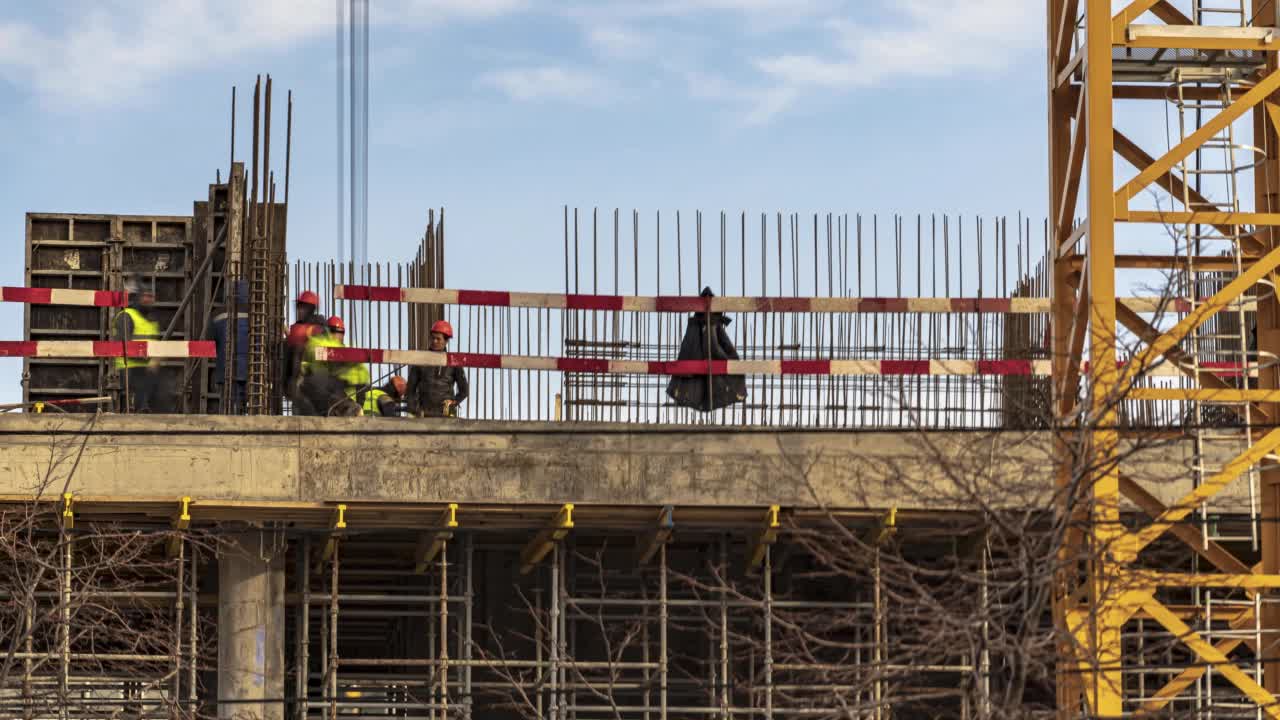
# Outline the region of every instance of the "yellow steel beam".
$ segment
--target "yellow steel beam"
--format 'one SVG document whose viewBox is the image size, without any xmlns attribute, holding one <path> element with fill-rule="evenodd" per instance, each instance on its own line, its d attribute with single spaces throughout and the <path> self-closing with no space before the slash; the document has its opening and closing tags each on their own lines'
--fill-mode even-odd
<svg viewBox="0 0 1280 720">
<path fill-rule="evenodd" d="M 1089 348 L 1092 386 L 1089 420 L 1093 425 L 1083 463 L 1090 473 L 1085 486 L 1091 495 L 1090 547 L 1107 549 L 1120 531 L 1119 515 L 1117 406 L 1113 401 L 1119 378 L 1116 349 L 1115 223 L 1117 208 L 1114 195 L 1114 122 L 1110 0 L 1086 0 L 1086 51 L 1087 178 L 1088 256 Z M 1095 717 L 1119 717 L 1123 715 L 1122 636 L 1123 612 L 1115 607 L 1114 591 L 1107 587 L 1113 562 L 1105 552 L 1091 554 L 1088 588 L 1092 607 L 1097 610 L 1090 646 L 1093 671 L 1085 690 Z"/>
<path fill-rule="evenodd" d="M 1120 322 L 1143 341 L 1150 345 L 1161 333 L 1131 308 L 1119 303 L 1117 307 L 1117 316 Z M 1186 353 L 1176 345 L 1165 351 L 1164 356 L 1167 360 L 1189 377 L 1196 378 L 1195 370 L 1186 360 Z M 1224 380 L 1211 372 L 1201 369 L 1198 380 L 1201 385 L 1212 390 L 1235 389 Z M 1253 409 L 1265 418 L 1270 419 L 1270 413 L 1264 410 L 1263 406 L 1253 405 Z M 1232 408 L 1236 413 L 1243 417 L 1243 410 Z"/>
<path fill-rule="evenodd" d="M 1053 53 L 1052 58 L 1054 62 L 1050 74 L 1055 74 L 1066 62 L 1071 49 L 1079 7 L 1080 0 L 1066 0 L 1061 4 L 1060 14 L 1056 20 L 1051 17 L 1047 19 L 1053 24 L 1049 48 Z"/>
<path fill-rule="evenodd" d="M 1123 40 L 1117 40 L 1117 45 L 1129 48 L 1177 49 L 1188 48 L 1206 51 L 1228 51 L 1232 50 L 1262 52 L 1280 50 L 1280 40 L 1270 28 L 1191 25 L 1174 27 L 1165 25 L 1133 25 L 1128 26 Z"/>
<path fill-rule="evenodd" d="M 1081 93 L 1075 115 L 1076 121 L 1076 130 L 1072 137 L 1068 157 L 1066 181 L 1062 189 L 1062 194 L 1058 201 L 1058 214 L 1056 220 L 1057 238 L 1069 238 L 1077 204 L 1085 156 L 1087 132 L 1087 118 L 1084 107 L 1085 94 Z"/>
<path fill-rule="evenodd" d="M 1181 203 L 1184 196 L 1193 203 L 1203 206 L 1209 205 L 1210 201 L 1170 170 L 1159 177 L 1153 182 L 1168 192 L 1171 198 Z M 1149 166 L 1157 160 L 1145 151 L 1140 146 L 1117 129 L 1114 133 L 1115 151 L 1138 171 Z M 1216 229 L 1225 236 L 1236 234 L 1236 229 L 1228 225 L 1214 225 Z M 1262 247 L 1256 240 L 1245 247 L 1252 251 L 1257 251 Z"/>
<path fill-rule="evenodd" d="M 527 574 L 554 548 L 556 543 L 564 539 L 574 526 L 572 515 L 574 506 L 571 502 L 562 506 L 553 519 L 550 525 L 543 529 L 526 545 L 521 554 L 521 561 L 520 574 Z"/>
<path fill-rule="evenodd" d="M 1121 382 L 1122 387 L 1128 385 L 1138 373 L 1145 370 L 1150 363 L 1181 342 L 1190 331 L 1207 321 L 1211 317 L 1225 308 L 1260 280 L 1280 266 L 1280 246 L 1265 255 L 1212 296 L 1203 302 L 1173 327 L 1156 339 L 1148 346 L 1136 354 L 1127 366 Z M 1107 343 L 1114 345 L 1114 335 Z"/>
<path fill-rule="evenodd" d="M 1088 265 L 1084 269 L 1074 307 L 1072 318 L 1067 357 L 1076 358 L 1083 356 L 1085 338 L 1088 330 L 1091 305 L 1089 297 Z M 1058 390 L 1061 401 L 1058 411 L 1059 416 L 1064 418 L 1074 410 L 1078 402 L 1081 369 L 1079 363 L 1071 363 L 1065 370 L 1065 375 Z"/>
<path fill-rule="evenodd" d="M 1181 573 L 1165 572 L 1135 569 L 1122 571 L 1118 577 L 1121 585 L 1139 587 L 1152 591 L 1159 587 L 1169 587 L 1228 588 L 1248 590 L 1257 590 L 1280 588 L 1280 575 L 1255 573 L 1236 574 L 1232 573 Z"/>
<path fill-rule="evenodd" d="M 1246 225 L 1263 226 L 1271 226 L 1280 225 L 1280 213 L 1230 212 L 1217 212 L 1199 211 L 1195 212 L 1173 211 L 1145 211 L 1133 210 L 1120 221 L 1137 223 L 1174 224 L 1180 225 L 1193 224 L 1230 227 Z M 1223 234 L 1235 235 L 1235 231 Z"/>
<path fill-rule="evenodd" d="M 1180 10 L 1172 5 L 1168 0 L 1159 0 L 1156 5 L 1151 8 L 1151 13 L 1169 25 L 1189 25 L 1194 24 L 1192 20 Z"/>
<path fill-rule="evenodd" d="M 1203 503 L 1213 497 L 1234 480 L 1280 446 L 1280 427 L 1270 431 L 1245 452 L 1235 458 L 1220 471 L 1170 506 L 1150 525 L 1139 530 L 1129 532 L 1117 540 L 1113 546 L 1117 557 L 1130 559 L 1169 529 L 1172 524 L 1181 521 Z"/>
<path fill-rule="evenodd" d="M 1205 122 L 1201 127 L 1124 185 L 1115 193 L 1115 212 L 1120 220 L 1129 214 L 1129 201 L 1157 179 L 1172 169 L 1174 165 L 1199 148 L 1246 112 L 1259 104 L 1267 97 L 1280 88 L 1280 71 L 1273 71 L 1240 98 Z M 1109 54 L 1106 61 L 1110 62 Z"/>
<path fill-rule="evenodd" d="M 666 505 L 660 510 L 654 528 L 639 541 L 637 559 L 637 565 L 644 565 L 651 561 L 661 547 L 668 543 L 674 532 L 674 510 L 672 505 Z"/>
<path fill-rule="evenodd" d="M 1137 400 L 1170 401 L 1177 401 L 1181 400 L 1213 403 L 1280 402 L 1280 390 L 1273 390 L 1224 388 L 1220 389 L 1208 388 L 1165 388 L 1135 388 L 1130 391 L 1129 398 Z"/>
<path fill-rule="evenodd" d="M 185 495 L 180 502 L 178 512 L 174 520 L 174 525 L 175 533 L 171 536 L 166 545 L 167 553 L 169 557 L 177 557 L 182 541 L 182 537 L 179 533 L 186 530 L 190 527 L 191 520 L 190 509 L 191 498 Z"/>
<path fill-rule="evenodd" d="M 1111 36 L 1115 38 L 1124 38 L 1126 26 L 1159 4 L 1163 0 L 1135 0 L 1111 18 Z"/>
<path fill-rule="evenodd" d="M 1259 706 L 1268 717 L 1280 719 L 1280 707 L 1274 695 L 1268 692 L 1242 671 L 1216 647 L 1204 639 L 1155 599 L 1149 596 L 1143 606 L 1152 618 L 1170 632 L 1197 655 L 1202 661 L 1211 665 L 1250 699 Z"/>
<path fill-rule="evenodd" d="M 433 532 L 424 534 L 419 539 L 416 553 L 415 574 L 423 574 L 434 559 L 446 546 L 447 542 L 453 538 L 453 530 L 458 527 L 457 515 L 458 503 L 450 503 L 442 512 L 436 525 L 438 529 Z"/>
<path fill-rule="evenodd" d="M 1209 667 L 1200 663 L 1187 668 L 1169 681 L 1135 712 L 1135 717 L 1151 717 L 1164 708 L 1203 675 Z M 1236 635 L 1220 641 L 1213 647 L 1225 656 L 1232 652 L 1241 644 L 1246 644 L 1257 654 L 1257 644 L 1254 639 Z M 1238 631 L 1254 622 L 1254 613 L 1252 608 L 1243 608 L 1236 616 L 1229 619 L 1228 624 L 1231 629 Z M 1215 609 L 1215 616 L 1219 615 Z M 1247 593 L 1252 597 L 1253 593 Z"/>
<path fill-rule="evenodd" d="M 748 556 L 748 569 L 758 568 L 763 562 L 766 547 L 776 542 L 780 527 L 780 505 L 771 505 L 765 515 L 763 528 L 752 544 Z"/>
<path fill-rule="evenodd" d="M 1202 532 L 1193 527 L 1177 522 L 1171 528 L 1171 532 L 1193 550 L 1210 562 L 1222 572 L 1238 574 L 1245 574 L 1251 572 L 1250 568 L 1215 541 L 1206 541 Z M 1167 509 L 1161 501 L 1127 476 L 1121 474 L 1119 484 L 1121 493 L 1150 517 L 1154 519 L 1164 513 Z"/>
</svg>

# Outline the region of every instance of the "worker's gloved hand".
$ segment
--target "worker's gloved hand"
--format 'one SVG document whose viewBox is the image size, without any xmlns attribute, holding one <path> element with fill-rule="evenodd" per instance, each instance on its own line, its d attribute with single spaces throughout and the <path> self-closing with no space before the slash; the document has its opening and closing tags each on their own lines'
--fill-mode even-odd
<svg viewBox="0 0 1280 720">
<path fill-rule="evenodd" d="M 157 359 L 151 359 L 148 363 L 147 368 L 147 372 L 154 374 L 159 372 L 160 366 L 160 361 Z"/>
</svg>

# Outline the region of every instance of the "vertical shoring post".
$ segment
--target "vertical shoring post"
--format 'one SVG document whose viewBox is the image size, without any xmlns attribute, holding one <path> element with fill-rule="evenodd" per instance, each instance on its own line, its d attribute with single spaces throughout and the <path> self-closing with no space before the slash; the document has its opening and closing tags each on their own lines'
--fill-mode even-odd
<svg viewBox="0 0 1280 720">
<path fill-rule="evenodd" d="M 297 649 L 295 661 L 297 666 L 295 694 L 297 698 L 296 714 L 297 720 L 304 720 L 308 717 L 309 679 L 309 630 L 311 595 L 310 588 L 310 537 L 304 537 L 299 547 L 297 573 L 301 602 L 298 612 L 297 627 Z"/>
<path fill-rule="evenodd" d="M 981 584 L 980 593 L 982 632 L 982 643 L 979 662 L 979 681 L 980 685 L 979 714 L 981 720 L 990 720 L 992 709 L 990 699 L 991 690 L 990 633 L 990 544 L 989 537 L 984 537 L 984 541 L 980 549 L 980 576 Z"/>
<path fill-rule="evenodd" d="M 874 714 L 875 720 L 881 720 L 884 716 L 883 708 L 885 667 L 883 623 L 884 609 L 882 591 L 881 556 L 882 550 L 877 545 L 873 561 L 873 671 L 874 675 L 873 688 Z"/>
<path fill-rule="evenodd" d="M 660 712 L 659 720 L 667 720 L 668 716 L 668 623 L 669 617 L 667 567 L 667 546 L 664 542 L 659 549 L 659 690 Z"/>
<path fill-rule="evenodd" d="M 543 633 L 543 593 L 541 588 L 534 587 L 533 591 L 534 597 L 534 645 L 535 679 L 536 692 L 535 697 L 536 713 L 538 718 L 543 718 L 544 700 L 544 693 L 542 689 L 545 685 L 543 673 L 548 669 L 544 667 L 543 656 L 544 640 Z"/>
<path fill-rule="evenodd" d="M 73 537 L 66 527 L 62 528 L 61 538 L 63 543 L 63 559 L 60 583 L 60 631 L 59 635 L 60 647 L 59 692 L 58 704 L 60 720 L 67 720 L 67 703 L 69 698 L 70 650 L 71 595 L 73 558 L 72 551 Z"/>
<path fill-rule="evenodd" d="M 1086 62 L 1087 156 L 1088 258 L 1090 393 L 1089 421 L 1092 426 L 1084 461 L 1092 494 L 1090 530 L 1090 607 L 1096 624 L 1091 639 L 1092 671 L 1088 691 L 1094 716 L 1119 718 L 1123 712 L 1123 679 L 1121 671 L 1121 611 L 1116 608 L 1112 578 L 1115 568 L 1110 554 L 1113 541 L 1123 532 L 1119 524 L 1118 436 L 1115 406 L 1118 388 L 1116 340 L 1114 223 L 1116 218 L 1116 198 L 1114 192 L 1114 142 L 1113 138 L 1111 0 L 1087 0 L 1087 57 Z"/>
<path fill-rule="evenodd" d="M 328 696 L 329 720 L 336 720 L 338 696 L 338 630 L 340 563 L 341 538 L 333 538 L 334 548 L 331 560 L 328 636 L 328 647 L 326 677 L 326 694 Z"/>
<path fill-rule="evenodd" d="M 184 595 L 186 546 L 185 537 L 181 535 L 178 538 L 176 563 L 174 623 L 175 624 L 174 635 L 173 656 L 174 662 L 172 684 L 172 697 L 171 704 L 175 707 L 181 707 L 182 651 L 183 639 L 183 620 L 185 601 Z"/>
<path fill-rule="evenodd" d="M 548 601 L 549 616 L 548 620 L 549 650 L 548 682 L 549 694 L 549 716 L 551 720 L 559 720 L 559 665 L 560 639 L 559 632 L 560 604 L 559 569 L 560 563 L 559 542 L 553 549 L 549 570 L 550 578 L 550 589 Z"/>
<path fill-rule="evenodd" d="M 771 545 L 765 544 L 763 576 L 764 600 L 764 627 L 763 631 L 764 647 L 765 720 L 773 720 L 773 662 L 772 634 L 773 626 L 772 620 L 773 606 Z"/>
<path fill-rule="evenodd" d="M 198 587 L 199 551 L 198 547 L 192 547 L 191 564 L 189 576 L 188 597 L 188 670 L 187 693 L 188 704 L 193 715 L 197 710 L 198 690 L 197 686 L 198 672 L 197 654 L 199 634 L 198 619 Z"/>
<path fill-rule="evenodd" d="M 33 652 L 34 601 L 25 605 L 24 612 L 24 651 L 26 655 L 23 662 L 24 667 L 23 684 L 23 705 L 24 709 L 23 720 L 31 720 L 34 716 L 34 701 L 32 684 Z"/>
<path fill-rule="evenodd" d="M 467 663 L 463 669 L 464 705 L 464 716 L 467 720 L 471 720 L 473 711 L 472 661 L 473 657 L 473 641 L 472 636 L 473 614 L 474 584 L 473 570 L 474 562 L 474 536 L 468 532 L 464 537 L 464 564 L 463 571 L 465 580 L 464 603 L 464 624 L 461 635 L 463 645 L 462 649 L 463 659 Z"/>
<path fill-rule="evenodd" d="M 449 690 L 448 684 L 449 662 L 448 639 L 448 541 L 442 538 L 439 556 L 440 569 L 439 628 L 439 672 L 440 694 L 440 713 L 442 720 L 448 718 Z"/>
<path fill-rule="evenodd" d="M 719 548 L 721 575 L 719 594 L 720 627 L 719 638 L 720 670 L 720 706 L 722 720 L 729 720 L 730 716 L 729 649 L 728 605 L 727 584 L 728 576 L 727 537 L 722 534 L 720 538 Z"/>
</svg>

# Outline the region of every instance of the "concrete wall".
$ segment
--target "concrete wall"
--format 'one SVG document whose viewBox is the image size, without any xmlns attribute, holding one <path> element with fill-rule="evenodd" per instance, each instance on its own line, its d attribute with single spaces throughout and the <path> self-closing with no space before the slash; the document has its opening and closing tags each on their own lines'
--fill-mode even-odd
<svg viewBox="0 0 1280 720">
<path fill-rule="evenodd" d="M 57 494 L 65 483 L 83 499 L 105 502 L 170 502 L 187 494 L 199 502 L 228 501 L 248 508 L 337 502 L 398 503 L 654 505 L 759 507 L 766 506 L 949 510 L 987 503 L 1010 507 L 1045 506 L 1052 501 L 1051 436 L 1047 433 L 801 431 L 688 427 L 420 420 L 186 416 L 104 416 L 0 415 L 0 495 L 26 495 L 43 482 Z M 1167 503 L 1191 488 L 1188 443 L 1175 442 L 1136 453 L 1124 469 Z"/>
</svg>

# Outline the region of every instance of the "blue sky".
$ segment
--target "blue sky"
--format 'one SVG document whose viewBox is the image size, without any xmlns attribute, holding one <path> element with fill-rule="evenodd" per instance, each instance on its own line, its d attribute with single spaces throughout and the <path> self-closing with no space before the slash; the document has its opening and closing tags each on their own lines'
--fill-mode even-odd
<svg viewBox="0 0 1280 720">
<path fill-rule="evenodd" d="M 930 212 L 1044 215 L 1046 192 L 1042 3 L 1021 0 L 372 0 L 369 257 L 397 261 L 410 258 L 431 205 L 448 208 L 450 286 L 553 291 L 561 283 L 561 206 L 673 211 Z M 333 0 L 0 0 L 0 245 L 12 260 L 0 266 L 0 285 L 21 285 L 25 211 L 186 214 L 227 158 L 229 87 L 250 91 L 255 73 L 272 73 L 282 109 L 284 88 L 295 90 L 295 126 L 289 231 L 292 257 L 329 258 L 335 249 L 335 10 Z M 0 403 L 19 398 L 20 361 L 0 360 Z M 21 338 L 21 308 L 0 305 L 0 338 Z"/>
</svg>

